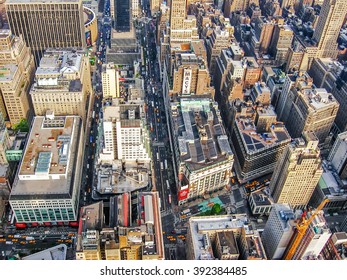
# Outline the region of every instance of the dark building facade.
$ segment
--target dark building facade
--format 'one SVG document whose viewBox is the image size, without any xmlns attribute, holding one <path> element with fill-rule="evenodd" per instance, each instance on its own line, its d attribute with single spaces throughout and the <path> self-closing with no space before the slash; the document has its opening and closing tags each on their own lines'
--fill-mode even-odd
<svg viewBox="0 0 347 280">
<path fill-rule="evenodd" d="M 114 28 L 118 31 L 125 32 L 129 32 L 130 30 L 131 25 L 130 12 L 130 0 L 114 0 L 114 8 L 115 10 L 114 15 L 115 13 Z"/>
</svg>

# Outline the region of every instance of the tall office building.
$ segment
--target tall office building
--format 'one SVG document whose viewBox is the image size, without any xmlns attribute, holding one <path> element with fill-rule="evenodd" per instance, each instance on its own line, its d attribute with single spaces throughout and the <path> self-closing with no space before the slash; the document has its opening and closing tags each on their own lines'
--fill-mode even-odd
<svg viewBox="0 0 347 280">
<path fill-rule="evenodd" d="M 82 0 L 31 0 L 27 1 L 17 0 L 10 0 L 6 2 L 6 10 L 9 23 L 12 33 L 18 36 L 22 35 L 26 44 L 35 55 L 35 60 L 37 65 L 44 52 L 47 48 L 86 47 L 86 43 Z"/>
<path fill-rule="evenodd" d="M 107 98 L 107 97 L 116 98 L 120 97 L 119 80 L 119 72 L 116 68 L 114 64 L 115 63 L 107 63 L 109 64 L 104 64 L 102 67 L 102 86 L 103 96 Z"/>
<path fill-rule="evenodd" d="M 9 119 L 11 125 L 18 123 L 22 118 L 27 119 L 32 114 L 30 106 L 29 93 L 30 86 L 33 79 L 35 68 L 34 57 L 31 55 L 30 50 L 25 44 L 22 36 L 14 36 L 10 30 L 0 30 L 0 73 L 1 71 L 0 80 L 0 110 L 5 119 Z"/>
<path fill-rule="evenodd" d="M 304 209 L 307 205 L 312 195 L 323 172 L 321 165 L 320 155 L 320 151 L 318 147 L 318 140 L 314 134 L 310 132 L 304 132 L 302 138 L 295 139 L 287 148 L 283 153 L 281 158 L 277 163 L 269 187 L 275 203 L 287 203 L 294 209 Z"/>
<path fill-rule="evenodd" d="M 276 20 L 276 24 L 274 28 L 270 50 L 275 59 L 276 63 L 280 65 L 284 64 L 287 60 L 288 52 L 288 50 L 291 46 L 294 35 L 293 31 L 289 26 L 284 23 L 284 19 L 282 18 L 277 18 Z"/>
<path fill-rule="evenodd" d="M 173 76 L 172 89 L 169 94 L 172 95 L 186 96 L 189 95 L 201 95 L 208 94 L 214 97 L 214 88 L 210 84 L 211 79 L 207 65 L 205 60 L 200 56 L 198 56 L 193 53 L 180 53 L 175 55 L 175 58 L 173 68 Z"/>
<path fill-rule="evenodd" d="M 347 6 L 345 0 L 325 0 L 322 6 L 319 16 L 318 22 L 313 35 L 313 39 L 317 41 L 318 47 L 319 52 L 317 57 L 329 57 L 336 58 L 338 53 L 337 45 L 338 47 L 337 41 L 341 27 L 344 22 L 347 12 Z"/>
<path fill-rule="evenodd" d="M 252 29 L 253 35 L 251 43 L 254 50 L 260 53 L 261 54 L 267 54 L 271 45 L 271 43 L 274 31 L 275 24 L 275 20 L 270 20 L 265 17 L 266 16 L 262 16 L 257 18 L 254 20 L 254 29 Z"/>
<path fill-rule="evenodd" d="M 339 108 L 339 104 L 332 94 L 328 93 L 324 88 L 317 88 L 312 84 L 312 79 L 306 73 L 300 76 L 292 75 L 288 75 L 279 99 L 277 107 L 277 110 L 281 118 L 280 120 L 284 122 L 292 138 L 300 137 L 304 131 L 310 131 L 314 132 L 319 140 L 320 144 L 324 144 L 325 141 L 330 132 Z"/>
<path fill-rule="evenodd" d="M 142 101 L 131 100 L 123 105 L 118 99 L 113 99 L 111 106 L 104 106 L 104 119 L 103 123 L 104 141 L 104 148 L 101 157 L 102 160 L 109 161 L 116 159 L 125 162 L 150 162 L 151 158 L 150 155 L 149 136 L 146 124 L 144 109 L 144 102 Z"/>
<path fill-rule="evenodd" d="M 34 110 L 36 115 L 44 116 L 47 111 L 53 111 L 55 115 L 65 116 L 66 115 L 79 115 L 85 122 L 89 104 L 88 102 L 89 98 L 92 93 L 90 66 L 89 59 L 85 54 L 84 50 L 58 49 L 47 49 L 41 60 L 35 74 L 35 82 L 31 88 L 30 93 Z"/>
<path fill-rule="evenodd" d="M 277 122 L 275 112 L 271 106 L 266 107 L 258 106 L 255 111 L 252 104 L 246 105 L 242 103 L 236 114 L 233 125 L 231 137 L 233 151 L 235 154 L 235 170 L 239 181 L 244 183 L 268 174 L 273 172 L 275 165 L 290 141 L 290 137 L 283 123 Z"/>
<path fill-rule="evenodd" d="M 114 28 L 118 31 L 125 32 L 129 32 L 131 28 L 131 1 L 129 0 L 112 0 L 110 1 L 114 1 Z"/>
<path fill-rule="evenodd" d="M 294 232 L 295 220 L 295 216 L 293 211 L 288 204 L 274 204 L 267 221 L 263 232 L 261 238 L 268 258 L 272 260 L 277 260 L 281 259 L 289 243 Z"/>
<path fill-rule="evenodd" d="M 199 39 L 196 17 L 193 15 L 187 15 L 187 11 L 188 1 L 186 0 L 171 0 L 170 19 L 170 45 L 172 46 L 176 44 L 180 44 L 185 42 L 189 42 L 193 39 Z"/>
<path fill-rule="evenodd" d="M 82 125 L 81 118 L 76 116 L 70 116 L 64 117 L 47 114 L 46 116 L 38 116 L 34 118 L 31 129 L 15 181 L 12 188 L 9 202 L 15 215 L 16 221 L 20 223 L 45 222 L 65 222 L 77 220 L 82 172 L 82 165 L 84 150 L 84 136 Z"/>
<path fill-rule="evenodd" d="M 230 44 L 230 35 L 228 31 L 226 30 L 222 30 L 218 25 L 213 31 L 211 35 L 205 40 L 207 52 L 208 65 L 210 72 L 210 73 L 214 73 L 216 62 L 217 57 L 219 57 L 221 53 L 221 50 L 224 49 L 228 48 Z"/>
<path fill-rule="evenodd" d="M 339 134 L 338 134 L 333 146 L 328 157 L 328 159 L 331 163 L 334 168 L 339 175 L 341 179 L 347 179 L 347 131 L 344 132 Z"/>
</svg>

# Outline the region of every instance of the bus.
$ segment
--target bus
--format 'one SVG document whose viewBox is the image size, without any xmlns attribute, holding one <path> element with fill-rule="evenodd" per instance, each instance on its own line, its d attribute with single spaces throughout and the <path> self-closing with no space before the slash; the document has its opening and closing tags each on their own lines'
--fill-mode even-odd
<svg viewBox="0 0 347 280">
<path fill-rule="evenodd" d="M 167 189 L 170 190 L 170 185 L 168 180 L 166 180 Z"/>
<path fill-rule="evenodd" d="M 159 153 L 157 151 L 157 160 L 159 160 Z"/>
<path fill-rule="evenodd" d="M 90 143 L 94 142 L 93 141 L 93 137 L 94 136 L 90 135 Z"/>
<path fill-rule="evenodd" d="M 162 171 L 164 168 L 163 162 L 160 162 L 160 167 Z"/>
<path fill-rule="evenodd" d="M 169 194 L 168 199 L 169 204 L 171 204 L 172 200 L 171 199 L 171 194 Z"/>
<path fill-rule="evenodd" d="M 167 163 L 167 159 L 165 159 L 164 164 L 166 170 L 168 168 Z"/>
<path fill-rule="evenodd" d="M 95 111 L 93 111 L 92 116 L 93 120 L 95 117 Z"/>
</svg>

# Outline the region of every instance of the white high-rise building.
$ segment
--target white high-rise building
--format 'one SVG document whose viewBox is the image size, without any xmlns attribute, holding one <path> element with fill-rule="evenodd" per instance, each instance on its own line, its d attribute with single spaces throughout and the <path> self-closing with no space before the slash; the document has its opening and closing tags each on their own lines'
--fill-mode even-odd
<svg viewBox="0 0 347 280">
<path fill-rule="evenodd" d="M 146 122 L 144 117 L 143 102 L 131 104 L 120 104 L 119 99 L 114 99 L 112 106 L 104 106 L 104 120 L 103 124 L 104 136 L 104 145 L 103 152 L 100 156 L 103 161 L 121 160 L 124 162 L 137 162 L 135 161 L 148 162 L 152 159 L 150 157 L 149 136 L 146 127 Z"/>
<path fill-rule="evenodd" d="M 295 223 L 294 221 L 295 217 L 294 213 L 288 204 L 274 204 L 264 229 L 263 233 L 261 237 L 268 259 L 276 260 L 277 259 L 281 259 L 294 232 L 294 227 Z"/>
<path fill-rule="evenodd" d="M 332 162 L 331 163 L 334 168 L 340 176 L 340 178 L 345 179 L 347 178 L 347 165 L 346 167 L 347 161 L 347 132 L 343 132 L 343 133 L 338 134 L 337 138 L 332 148 L 328 157 L 328 160 Z"/>
<path fill-rule="evenodd" d="M 102 74 L 102 80 L 103 96 L 106 97 L 116 98 L 120 97 L 119 80 L 119 72 L 115 67 L 114 63 L 109 63 L 105 65 L 103 65 Z"/>
<path fill-rule="evenodd" d="M 275 203 L 288 203 L 291 207 L 303 209 L 308 203 L 314 191 L 323 172 L 321 165 L 320 154 L 320 150 L 318 147 L 318 139 L 312 132 L 305 132 L 302 138 L 298 138 L 289 145 L 282 155 L 275 168 L 270 185 L 270 190 Z"/>
</svg>

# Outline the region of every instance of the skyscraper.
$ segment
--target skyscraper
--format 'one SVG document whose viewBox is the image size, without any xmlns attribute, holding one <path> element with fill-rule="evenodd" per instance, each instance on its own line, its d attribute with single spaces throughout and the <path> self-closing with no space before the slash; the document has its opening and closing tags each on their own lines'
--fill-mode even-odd
<svg viewBox="0 0 347 280">
<path fill-rule="evenodd" d="M 313 35 L 313 39 L 317 41 L 318 47 L 319 52 L 317 57 L 329 57 L 336 58 L 338 53 L 337 46 L 337 39 L 339 35 L 339 32 L 344 21 L 347 11 L 347 6 L 345 0 L 325 0 L 322 6 L 320 13 L 318 22 Z"/>
<path fill-rule="evenodd" d="M 287 148 L 283 153 L 281 158 L 277 163 L 270 184 L 270 190 L 275 203 L 288 203 L 293 208 L 305 208 L 323 172 L 321 167 L 320 152 L 318 145 L 318 140 L 314 134 L 309 132 L 305 132 L 302 138 L 295 139 Z"/>
<path fill-rule="evenodd" d="M 84 20 L 82 0 L 30 0 L 26 1 L 18 0 L 8 0 L 6 3 L 7 16 L 11 30 L 17 36 L 22 35 L 26 44 L 30 47 L 35 56 L 36 65 L 38 63 L 45 49 L 49 48 L 84 47 L 86 46 Z"/>
<path fill-rule="evenodd" d="M 288 131 L 292 138 L 300 137 L 304 131 L 313 131 L 316 135 L 322 145 L 323 145 L 330 131 L 336 116 L 339 106 L 339 104 L 332 94 L 328 93 L 324 88 L 317 88 L 313 85 L 311 76 L 310 78 L 305 72 L 303 75 L 288 75 L 284 84 L 282 92 L 277 103 L 276 110 L 280 118 L 280 120 L 284 122 Z"/>
<path fill-rule="evenodd" d="M 237 108 L 238 111 L 235 116 L 231 138 L 233 151 L 236 156 L 235 165 L 235 169 L 239 182 L 244 183 L 255 179 L 273 172 L 276 162 L 280 157 L 283 152 L 290 141 L 290 137 L 284 125 L 276 120 L 276 115 L 273 110 L 272 106 L 258 106 L 255 111 L 252 104 L 241 104 L 240 108 Z"/>
<path fill-rule="evenodd" d="M 131 1 L 129 0 L 112 0 L 110 1 L 114 1 L 114 10 L 115 8 L 114 17 L 115 17 L 114 22 L 114 27 L 117 31 L 128 32 L 130 31 L 131 27 L 130 11 L 130 7 Z"/>
<path fill-rule="evenodd" d="M 4 117 L 9 119 L 11 126 L 17 123 L 22 119 L 29 119 L 31 114 L 30 110 L 29 91 L 35 69 L 34 59 L 30 52 L 30 48 L 26 46 L 22 36 L 15 36 L 8 30 L 0 30 L 0 88 L 0 110 Z"/>
<path fill-rule="evenodd" d="M 187 4 L 188 6 L 187 0 L 171 0 L 170 21 L 170 45 L 175 44 L 179 44 L 185 42 L 189 42 L 193 39 L 199 39 L 196 17 L 192 15 L 187 16 Z"/>
<path fill-rule="evenodd" d="M 276 21 L 276 25 L 275 25 L 270 49 L 278 65 L 281 65 L 286 62 L 288 54 L 288 50 L 291 46 L 294 35 L 292 30 L 289 26 L 284 23 L 284 19 L 282 18 L 277 18 Z"/>
<path fill-rule="evenodd" d="M 273 207 L 261 237 L 268 259 L 276 260 L 277 259 L 281 259 L 292 236 L 294 232 L 295 216 L 293 211 L 288 204 L 275 204 Z"/>
<path fill-rule="evenodd" d="M 150 162 L 149 140 L 147 128 L 145 124 L 145 118 L 144 114 L 143 101 L 133 100 L 130 99 L 128 103 L 121 103 L 118 99 L 114 99 L 111 105 L 103 107 L 104 115 L 104 119 L 103 126 L 105 146 L 100 159 L 107 161 L 111 161 L 115 159 L 120 160 L 127 163 L 132 162 Z"/>
<path fill-rule="evenodd" d="M 332 162 L 331 163 L 334 168 L 339 175 L 341 179 L 347 179 L 347 131 L 344 132 L 339 134 L 338 134 L 333 146 L 328 157 L 328 160 Z"/>
</svg>

